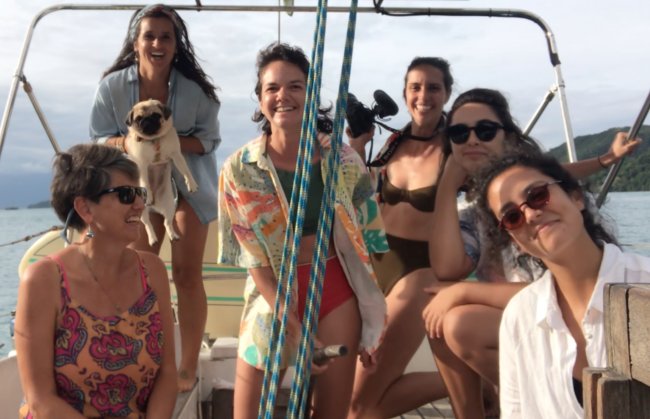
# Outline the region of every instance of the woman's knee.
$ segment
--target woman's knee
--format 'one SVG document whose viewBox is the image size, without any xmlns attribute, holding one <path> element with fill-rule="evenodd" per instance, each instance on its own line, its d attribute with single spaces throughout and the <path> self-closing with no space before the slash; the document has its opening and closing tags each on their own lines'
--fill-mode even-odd
<svg viewBox="0 0 650 419">
<path fill-rule="evenodd" d="M 443 333 L 446 345 L 460 358 L 467 359 L 477 356 L 488 347 L 493 345 L 493 341 L 498 338 L 498 324 L 490 324 L 497 320 L 483 311 L 491 310 L 487 307 L 469 306 L 460 306 L 452 309 L 447 312 L 443 324 Z"/>
<path fill-rule="evenodd" d="M 473 356 L 477 350 L 481 350 L 483 345 L 482 339 L 480 338 L 481 332 L 481 324 L 477 323 L 476 314 L 473 310 L 469 310 L 466 306 L 460 306 L 452 309 L 446 313 L 443 323 L 443 334 L 446 345 L 458 356 L 462 358 Z"/>
</svg>

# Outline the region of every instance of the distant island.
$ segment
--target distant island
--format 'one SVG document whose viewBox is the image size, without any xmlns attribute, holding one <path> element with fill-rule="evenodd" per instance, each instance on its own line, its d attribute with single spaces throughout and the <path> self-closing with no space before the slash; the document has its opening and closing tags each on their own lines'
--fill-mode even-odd
<svg viewBox="0 0 650 419">
<path fill-rule="evenodd" d="M 650 191 L 650 173 L 647 169 L 650 165 L 650 126 L 642 126 L 637 135 L 644 140 L 631 156 L 626 157 L 609 191 L 617 192 L 630 191 Z M 628 132 L 630 127 L 620 127 L 607 130 L 600 133 L 576 137 L 574 141 L 577 155 L 581 159 L 591 158 L 603 154 L 608 150 L 616 132 L 621 131 Z M 564 162 L 568 161 L 566 143 L 549 150 L 549 154 Z M 609 170 L 601 170 L 587 179 L 593 187 L 601 187 Z"/>
<path fill-rule="evenodd" d="M 37 203 L 29 205 L 27 208 L 30 209 L 45 208 L 49 208 L 51 207 L 51 203 L 50 200 L 44 200 L 46 201 L 41 201 Z"/>
</svg>

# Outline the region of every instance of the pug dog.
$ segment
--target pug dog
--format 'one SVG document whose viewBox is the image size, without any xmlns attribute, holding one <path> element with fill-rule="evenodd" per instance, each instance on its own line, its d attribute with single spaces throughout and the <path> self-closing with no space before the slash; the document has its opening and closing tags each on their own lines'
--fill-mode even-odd
<svg viewBox="0 0 650 419">
<path fill-rule="evenodd" d="M 136 162 L 140 172 L 140 185 L 148 190 L 147 207 L 141 216 L 151 245 L 157 242 L 158 238 L 150 220 L 150 211 L 154 211 L 164 216 L 164 225 L 170 240 L 177 240 L 179 237 L 173 226 L 174 215 L 176 207 L 172 182 L 172 163 L 177 168 L 184 178 L 187 188 L 191 192 L 195 192 L 199 188 L 181 152 L 180 141 L 172 121 L 170 109 L 158 100 L 150 99 L 136 103 L 127 116 L 126 123 L 129 128 L 125 143 L 129 157 Z"/>
</svg>

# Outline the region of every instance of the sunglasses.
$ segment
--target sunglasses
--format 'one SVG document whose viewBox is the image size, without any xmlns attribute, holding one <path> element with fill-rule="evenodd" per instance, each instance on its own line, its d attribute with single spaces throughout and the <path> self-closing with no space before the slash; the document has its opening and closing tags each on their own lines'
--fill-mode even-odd
<svg viewBox="0 0 650 419">
<path fill-rule="evenodd" d="M 514 230 L 520 228 L 525 222 L 526 218 L 522 208 L 525 205 L 534 210 L 538 210 L 544 208 L 549 203 L 550 195 L 549 186 L 561 182 L 556 180 L 545 184 L 533 187 L 528 190 L 527 196 L 525 201 L 519 205 L 508 209 L 504 213 L 499 222 L 499 228 L 506 230 Z"/>
<path fill-rule="evenodd" d="M 147 198 L 147 192 L 146 188 L 142 187 L 126 186 L 119 186 L 117 187 L 109 188 L 101 191 L 96 196 L 97 199 L 106 194 L 113 193 L 117 193 L 118 195 L 119 202 L 126 205 L 131 204 L 135 201 L 136 196 L 140 196 L 146 204 Z"/>
<path fill-rule="evenodd" d="M 447 136 L 454 144 L 463 144 L 468 141 L 471 131 L 473 130 L 476 136 L 480 141 L 487 142 L 492 141 L 496 136 L 499 129 L 504 129 L 503 125 L 491 120 L 479 120 L 473 128 L 465 124 L 458 124 L 447 127 Z"/>
</svg>

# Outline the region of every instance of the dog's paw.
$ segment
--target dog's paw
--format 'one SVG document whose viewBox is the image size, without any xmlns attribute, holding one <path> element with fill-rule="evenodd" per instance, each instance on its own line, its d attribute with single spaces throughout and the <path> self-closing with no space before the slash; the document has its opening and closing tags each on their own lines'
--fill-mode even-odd
<svg viewBox="0 0 650 419">
<path fill-rule="evenodd" d="M 159 241 L 154 229 L 152 228 L 146 228 L 146 232 L 148 237 L 148 242 L 150 246 L 152 246 Z"/>
</svg>

